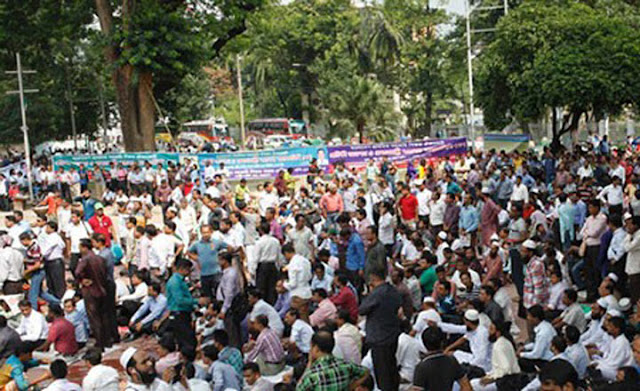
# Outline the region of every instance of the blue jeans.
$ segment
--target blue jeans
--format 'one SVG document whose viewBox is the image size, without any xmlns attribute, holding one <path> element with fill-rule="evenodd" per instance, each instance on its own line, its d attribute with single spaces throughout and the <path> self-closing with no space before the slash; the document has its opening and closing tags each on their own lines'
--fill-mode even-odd
<svg viewBox="0 0 640 391">
<path fill-rule="evenodd" d="M 585 289 L 586 285 L 582 277 L 582 272 L 585 267 L 585 262 L 584 260 L 580 260 L 572 265 L 571 266 L 571 276 L 574 282 L 578 289 L 578 290 L 582 290 Z"/>
<path fill-rule="evenodd" d="M 28 299 L 34 309 L 37 309 L 37 300 L 40 296 L 50 304 L 48 305 L 60 305 L 60 300 L 56 297 L 49 293 L 42 290 L 42 283 L 45 278 L 45 273 L 44 268 L 33 273 L 31 279 L 30 284 L 30 288 L 28 292 Z"/>
</svg>

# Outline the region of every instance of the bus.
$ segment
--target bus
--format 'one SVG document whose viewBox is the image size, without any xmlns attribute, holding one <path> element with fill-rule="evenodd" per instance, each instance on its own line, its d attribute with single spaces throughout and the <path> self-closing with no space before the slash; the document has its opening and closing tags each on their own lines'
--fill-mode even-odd
<svg viewBox="0 0 640 391">
<path fill-rule="evenodd" d="M 298 120 L 282 118 L 270 118 L 266 119 L 259 119 L 248 122 L 248 131 L 252 133 L 266 136 L 269 135 L 278 135 L 291 136 L 295 139 L 302 138 L 306 138 L 308 134 L 308 129 L 306 123 L 302 120 Z"/>
<path fill-rule="evenodd" d="M 221 142 L 232 143 L 233 141 L 229 133 L 229 128 L 226 122 L 222 117 L 217 119 L 201 120 L 192 121 L 182 124 L 182 133 L 196 133 L 200 135 L 210 142 Z"/>
</svg>

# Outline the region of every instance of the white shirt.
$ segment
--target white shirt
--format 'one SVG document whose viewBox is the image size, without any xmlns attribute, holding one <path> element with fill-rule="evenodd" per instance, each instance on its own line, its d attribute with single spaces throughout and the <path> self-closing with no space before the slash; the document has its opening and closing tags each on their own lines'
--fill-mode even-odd
<svg viewBox="0 0 640 391">
<path fill-rule="evenodd" d="M 279 240 L 274 237 L 270 235 L 262 235 L 258 240 L 255 245 L 255 250 L 256 258 L 258 263 L 267 262 L 276 262 L 279 260 L 281 249 Z"/>
<path fill-rule="evenodd" d="M 514 184 L 513 189 L 513 191 L 511 197 L 511 201 L 519 201 L 528 202 L 529 198 L 528 191 L 527 187 L 522 183 L 520 185 Z"/>
<path fill-rule="evenodd" d="M 420 362 L 420 354 L 422 350 L 422 344 L 414 338 L 403 332 L 398 338 L 398 342 L 396 356 L 397 364 L 400 368 L 399 372 L 402 379 L 412 382 L 414 374 L 415 368 Z"/>
<path fill-rule="evenodd" d="M 550 360 L 553 356 L 553 355 L 550 349 L 552 339 L 556 336 L 556 331 L 550 323 L 546 321 L 543 321 L 534 328 L 535 338 L 535 342 L 525 345 L 526 351 L 521 354 L 521 358 Z"/>
<path fill-rule="evenodd" d="M 418 216 L 428 216 L 430 212 L 429 209 L 429 202 L 432 197 L 432 192 L 425 188 L 425 189 L 416 193 L 416 197 L 418 202 Z"/>
<path fill-rule="evenodd" d="M 585 346 L 590 345 L 600 345 L 604 337 L 605 333 L 602 327 L 603 318 L 596 320 L 591 320 L 587 331 L 580 336 L 580 343 Z"/>
<path fill-rule="evenodd" d="M 394 239 L 393 216 L 389 213 L 385 213 L 384 215 L 380 216 L 378 224 L 379 224 L 378 229 L 378 235 L 380 242 L 386 245 L 394 243 Z"/>
<path fill-rule="evenodd" d="M 176 247 L 182 244 L 180 240 L 174 236 L 171 236 L 164 233 L 159 234 L 151 240 L 149 259 L 149 266 L 152 268 L 158 268 L 161 272 L 165 271 L 168 265 L 172 264 L 175 257 Z"/>
<path fill-rule="evenodd" d="M 420 312 L 417 317 L 412 329 L 416 332 L 415 338 L 421 341 L 421 337 L 424 330 L 429 326 L 428 322 L 430 321 L 437 324 L 441 324 L 442 320 L 438 312 L 434 309 L 429 309 Z"/>
<path fill-rule="evenodd" d="M 314 333 L 313 328 L 307 323 L 300 319 L 298 319 L 292 324 L 291 329 L 290 342 L 294 343 L 301 352 L 307 354 L 309 353 L 311 343 L 311 339 Z"/>
<path fill-rule="evenodd" d="M 277 208 L 278 204 L 279 198 L 273 189 L 270 193 L 262 192 L 258 197 L 258 202 L 259 212 L 261 216 L 265 216 L 266 210 L 270 207 Z"/>
<path fill-rule="evenodd" d="M 54 232 L 50 234 L 45 234 L 43 243 L 41 243 L 41 248 L 44 260 L 53 260 L 62 259 L 64 256 L 64 251 L 66 247 L 65 243 L 57 232 Z"/>
<path fill-rule="evenodd" d="M 284 325 L 277 311 L 270 305 L 261 298 L 254 306 L 250 314 L 249 319 L 255 319 L 259 315 L 263 315 L 267 316 L 268 320 L 269 327 L 274 330 L 277 334 L 281 336 L 284 329 Z"/>
<path fill-rule="evenodd" d="M 625 268 L 625 272 L 629 275 L 634 275 L 640 273 L 640 229 L 632 235 L 627 235 L 623 242 L 623 246 L 627 254 L 626 264 Z"/>
<path fill-rule="evenodd" d="M 446 208 L 446 204 L 441 196 L 440 200 L 435 201 L 431 200 L 429 202 L 429 207 L 430 211 L 429 216 L 429 220 L 432 226 L 437 226 L 443 224 L 444 214 Z"/>
<path fill-rule="evenodd" d="M 602 358 L 592 361 L 596 364 L 596 368 L 602 370 L 604 376 L 607 377 L 605 372 L 613 372 L 615 378 L 615 372 L 618 368 L 626 366 L 634 366 L 634 359 L 630 344 L 630 343 L 623 333 L 612 340 L 610 347 L 604 354 Z"/>
<path fill-rule="evenodd" d="M 68 225 L 65 232 L 65 236 L 70 240 L 72 254 L 80 254 L 79 244 L 81 239 L 88 239 L 93 232 L 92 228 L 85 221 L 80 221 L 77 225 L 72 223 Z"/>
<path fill-rule="evenodd" d="M 212 199 L 219 198 L 220 198 L 221 194 L 221 193 L 217 186 L 213 185 L 210 185 L 205 191 L 205 193 L 209 195 Z"/>
<path fill-rule="evenodd" d="M 598 198 L 605 202 L 611 206 L 622 205 L 624 196 L 622 186 L 616 186 L 613 184 L 609 184 L 603 188 L 601 192 L 598 194 Z"/>
<path fill-rule="evenodd" d="M 187 208 L 179 208 L 179 217 L 184 226 L 185 230 L 189 233 L 193 232 L 197 225 L 197 216 L 195 210 L 191 205 L 187 205 Z"/>
<path fill-rule="evenodd" d="M 57 379 L 51 383 L 48 387 L 47 387 L 42 391 L 82 391 L 81 387 L 75 383 L 70 382 L 66 379 Z"/>
<path fill-rule="evenodd" d="M 34 342 L 40 340 L 46 340 L 48 336 L 48 326 L 44 315 L 32 309 L 31 314 L 27 317 L 23 317 L 19 326 L 16 331 L 17 331 L 23 341 Z"/>
<path fill-rule="evenodd" d="M 7 247 L 0 249 L 0 290 L 6 281 L 18 282 L 23 278 L 24 268 L 24 264 L 23 259 L 24 257 L 20 251 L 11 247 Z"/>
<path fill-rule="evenodd" d="M 311 298 L 312 294 L 310 286 L 310 282 L 312 278 L 311 265 L 308 259 L 305 258 L 297 254 L 292 257 L 287 267 L 288 280 L 284 282 L 284 286 L 290 293 L 292 297 L 295 296 L 305 299 Z"/>
<path fill-rule="evenodd" d="M 507 375 L 519 373 L 520 369 L 516 355 L 515 349 L 509 340 L 502 336 L 497 339 L 492 348 L 491 361 L 491 370 L 486 375 L 491 379 L 496 380 Z"/>
<path fill-rule="evenodd" d="M 460 275 L 460 271 L 456 270 L 451 278 L 451 282 L 453 282 L 456 286 L 456 288 L 458 288 L 463 291 L 466 290 L 466 286 L 461 282 Z M 474 286 L 481 286 L 482 284 L 479 274 L 474 270 L 472 269 L 468 269 L 468 271 L 470 275 Z"/>
<path fill-rule="evenodd" d="M 584 167 L 586 166 L 582 166 L 578 169 L 577 174 L 580 179 L 588 178 L 593 176 L 593 170 L 590 166 Z"/>
<path fill-rule="evenodd" d="M 566 324 L 575 326 L 581 333 L 585 331 L 586 325 L 586 319 L 583 310 L 579 303 L 574 303 L 568 307 L 564 310 L 560 316 L 564 323 Z"/>
<path fill-rule="evenodd" d="M 565 353 L 577 371 L 580 379 L 584 377 L 590 360 L 589 359 L 588 353 L 584 346 L 579 343 L 567 346 Z"/>
<path fill-rule="evenodd" d="M 121 304 L 125 301 L 133 301 L 140 302 L 147 297 L 148 292 L 148 288 L 147 284 L 143 281 L 135 287 L 134 292 L 130 294 L 126 294 L 118 297 L 119 304 Z"/>
<path fill-rule="evenodd" d="M 150 386 L 145 385 L 141 384 L 135 384 L 130 381 L 128 381 L 124 391 L 174 391 L 172 386 L 160 379 L 156 378 Z"/>
<path fill-rule="evenodd" d="M 550 289 L 549 308 L 553 310 L 563 310 L 567 307 L 562 302 L 562 298 L 566 289 L 569 288 L 568 284 L 562 280 L 560 282 L 551 285 Z"/>
</svg>

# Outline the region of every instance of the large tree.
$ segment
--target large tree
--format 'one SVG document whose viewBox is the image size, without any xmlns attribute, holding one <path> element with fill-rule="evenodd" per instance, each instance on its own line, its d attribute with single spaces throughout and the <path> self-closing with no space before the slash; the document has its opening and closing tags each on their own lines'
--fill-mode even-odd
<svg viewBox="0 0 640 391">
<path fill-rule="evenodd" d="M 640 72 L 640 37 L 639 20 L 633 13 L 613 12 L 596 1 L 593 6 L 566 0 L 546 0 L 533 2 L 526 2 L 499 22 L 495 38 L 481 57 L 476 78 L 478 102 L 483 109 L 487 124 L 497 126 L 506 123 L 512 115 L 522 122 L 538 119 L 550 110 L 561 109 L 564 114 L 560 121 L 554 121 L 552 147 L 559 148 L 561 136 L 578 128 L 581 117 L 587 113 L 597 119 L 601 119 L 605 114 L 615 115 L 628 105 L 636 105 L 640 100 L 640 80 L 637 76 Z"/>
<path fill-rule="evenodd" d="M 123 0 L 118 4 L 112 0 L 95 0 L 95 7 L 105 41 L 104 56 L 112 71 L 112 80 L 115 90 L 126 151 L 154 150 L 154 129 L 157 103 L 154 94 L 161 94 L 182 83 L 182 79 L 192 71 L 197 72 L 207 60 L 216 57 L 229 41 L 246 30 L 246 20 L 249 15 L 264 4 L 265 0 L 226 1 L 222 0 L 168 0 L 164 1 L 148 0 Z"/>
</svg>

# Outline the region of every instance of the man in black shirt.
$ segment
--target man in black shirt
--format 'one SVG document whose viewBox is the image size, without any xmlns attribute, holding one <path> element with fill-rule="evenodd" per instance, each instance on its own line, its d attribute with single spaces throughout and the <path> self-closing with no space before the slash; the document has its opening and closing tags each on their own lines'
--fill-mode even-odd
<svg viewBox="0 0 640 391">
<path fill-rule="evenodd" d="M 366 254 L 364 270 L 365 282 L 369 282 L 370 275 L 374 272 L 380 272 L 385 278 L 386 276 L 388 267 L 387 264 L 387 256 L 385 247 L 378 239 L 378 228 L 375 226 L 370 226 L 365 229 L 365 238 L 368 243 Z"/>
<path fill-rule="evenodd" d="M 496 323 L 500 323 L 504 321 L 504 317 L 502 309 L 493 299 L 495 292 L 494 288 L 488 285 L 483 285 L 481 288 L 480 293 L 478 297 L 484 306 L 484 313 L 489 317 L 492 322 Z"/>
<path fill-rule="evenodd" d="M 427 356 L 417 365 L 414 374 L 413 385 L 413 389 L 418 390 L 435 390 L 439 391 L 452 390 L 454 383 L 458 383 L 461 391 L 471 391 L 472 389 L 469 381 L 464 372 L 462 367 L 453 356 L 445 355 L 442 351 L 442 345 L 446 335 L 437 327 L 430 327 L 425 329 L 422 335 L 422 341 L 428 352 Z"/>
<path fill-rule="evenodd" d="M 379 271 L 372 271 L 369 277 L 370 294 L 363 300 L 359 308 L 360 315 L 366 316 L 366 333 L 365 342 L 371 350 L 373 364 L 376 370 L 375 375 L 378 386 L 382 391 L 397 391 L 399 386 L 399 374 L 396 357 L 398 338 L 400 331 L 400 323 L 397 313 L 402 303 L 402 299 L 396 288 L 385 282 L 384 274 Z"/>
</svg>

